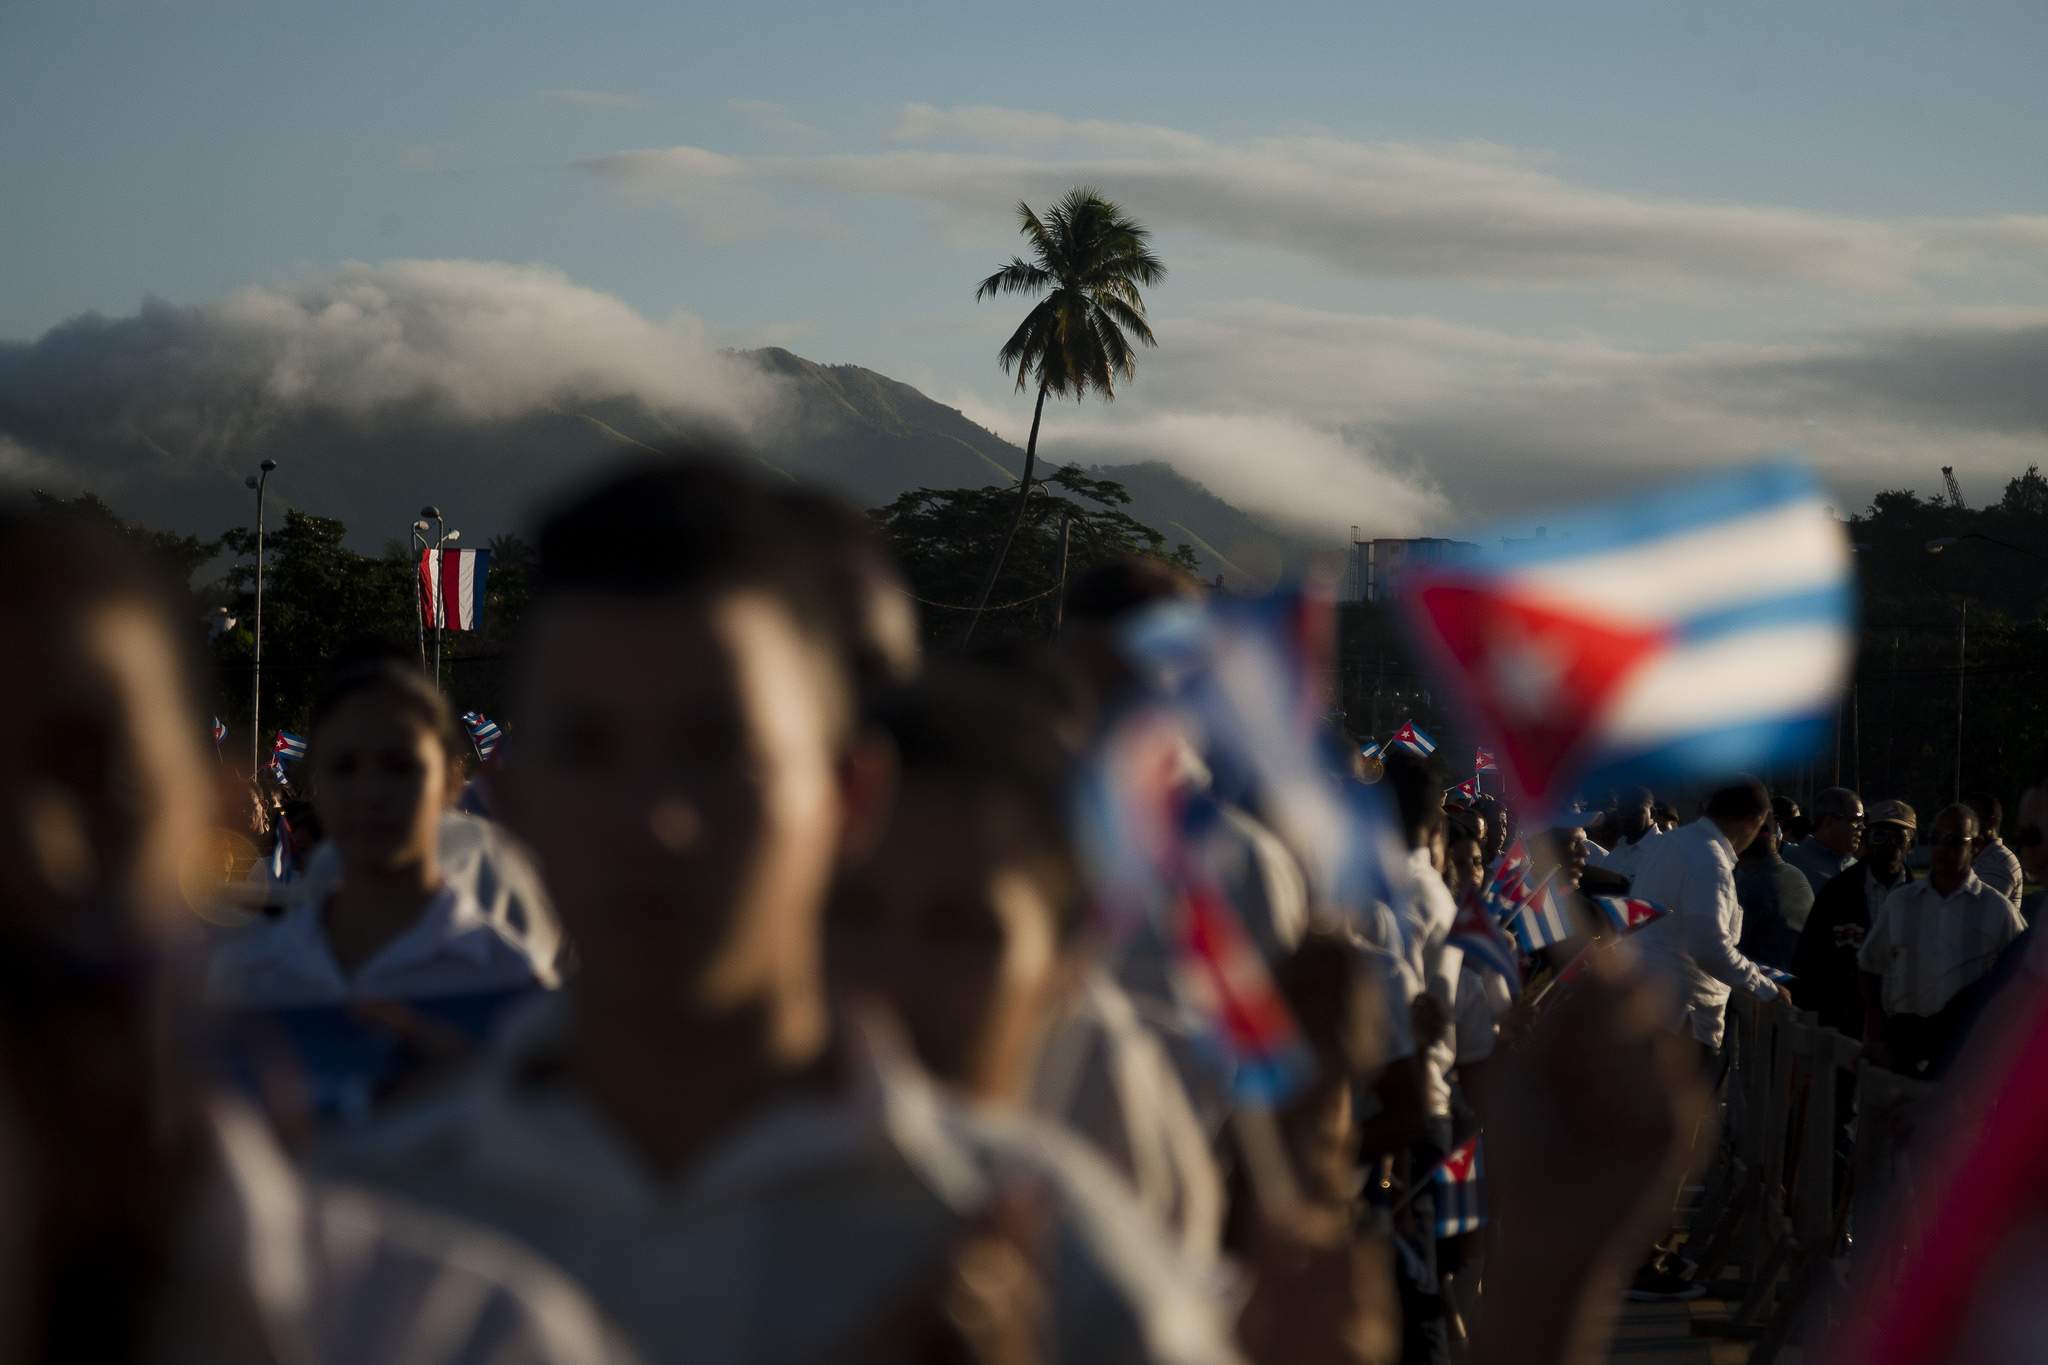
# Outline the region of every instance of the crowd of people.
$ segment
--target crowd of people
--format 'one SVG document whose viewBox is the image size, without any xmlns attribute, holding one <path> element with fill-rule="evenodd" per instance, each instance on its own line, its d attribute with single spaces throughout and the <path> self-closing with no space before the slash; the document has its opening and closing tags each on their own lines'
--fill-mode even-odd
<svg viewBox="0 0 2048 1365">
<path fill-rule="evenodd" d="M 1333 905 L 1262 811 L 1225 804 L 1199 853 L 1308 1048 L 1306 1073 L 1271 1106 L 1249 1101 L 1207 1041 L 1166 921 L 1107 932 L 1068 810 L 1075 766 L 1146 685 L 1124 646 L 1133 619 L 1204 590 L 1158 561 L 1115 561 L 1076 579 L 1057 641 L 922 657 L 913 606 L 864 517 L 824 496 L 764 485 L 729 463 L 682 459 L 629 470 L 565 498 L 539 529 L 537 585 L 512 670 L 504 746 L 476 773 L 447 697 L 404 659 L 368 654 L 334 664 L 309 715 L 303 800 L 269 811 L 201 743 L 211 696 L 170 592 L 128 547 L 71 522 L 0 512 L 0 626 L 15 648 L 0 681 L 0 1359 L 386 1361 L 1506 1362 L 1596 1359 L 1618 1299 L 1696 1295 L 1672 1211 L 1697 1154 L 1730 992 L 1788 996 L 1901 1072 L 1938 1078 L 2027 951 L 2021 884 L 2048 871 L 2042 788 L 2027 794 L 2013 856 L 1988 795 L 1937 813 L 1924 878 L 1906 866 L 1919 819 L 1904 802 L 1822 791 L 1809 817 L 1747 777 L 1719 784 L 1690 822 L 1643 790 L 1607 795 L 1581 824 L 1519 830 L 1501 800 L 1452 798 L 1423 760 L 1390 754 L 1383 778 L 1406 854 L 1386 868 L 1387 903 Z M 1573 931 L 1503 969 L 1459 947 L 1458 918 L 1507 868 L 1566 907 Z M 224 828 L 274 843 L 247 885 L 222 864 Z M 1626 935 L 1604 923 L 1590 896 L 1635 897 L 1660 913 Z M 1191 751 L 1172 779 L 1193 792 L 1211 780 Z"/>
</svg>

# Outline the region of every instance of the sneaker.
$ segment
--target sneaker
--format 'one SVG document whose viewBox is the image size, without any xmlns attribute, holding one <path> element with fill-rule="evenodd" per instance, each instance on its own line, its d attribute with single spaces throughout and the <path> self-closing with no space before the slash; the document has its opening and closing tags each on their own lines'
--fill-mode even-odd
<svg viewBox="0 0 2048 1365">
<path fill-rule="evenodd" d="M 1647 1264 L 1638 1270 L 1625 1294 L 1627 1300 L 1637 1302 L 1673 1302 L 1688 1301 L 1703 1296 L 1707 1290 L 1704 1285 L 1693 1283 L 1654 1264 Z"/>
</svg>

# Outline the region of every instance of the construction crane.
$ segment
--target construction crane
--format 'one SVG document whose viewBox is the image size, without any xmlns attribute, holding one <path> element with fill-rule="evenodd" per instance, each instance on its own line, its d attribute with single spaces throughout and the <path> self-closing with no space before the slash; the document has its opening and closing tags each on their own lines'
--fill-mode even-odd
<svg viewBox="0 0 2048 1365">
<path fill-rule="evenodd" d="M 1945 485 L 1948 505 L 1959 510 L 1965 506 L 1958 481 L 1951 466 L 1943 466 L 1941 471 Z"/>
</svg>

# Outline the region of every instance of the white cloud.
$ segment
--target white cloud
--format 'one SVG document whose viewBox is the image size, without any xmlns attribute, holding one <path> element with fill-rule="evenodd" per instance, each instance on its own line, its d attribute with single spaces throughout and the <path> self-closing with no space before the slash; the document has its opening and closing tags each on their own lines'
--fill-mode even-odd
<svg viewBox="0 0 2048 1365">
<path fill-rule="evenodd" d="M 538 97 L 543 103 L 566 107 L 644 110 L 653 108 L 653 101 L 645 96 L 572 88 L 539 91 Z"/>
<path fill-rule="evenodd" d="M 824 139 L 826 135 L 820 130 L 797 120 L 786 106 L 774 102 L 746 99 L 734 99 L 727 102 L 727 109 L 743 116 L 757 128 L 780 136 L 802 141 L 816 141 Z"/>
</svg>

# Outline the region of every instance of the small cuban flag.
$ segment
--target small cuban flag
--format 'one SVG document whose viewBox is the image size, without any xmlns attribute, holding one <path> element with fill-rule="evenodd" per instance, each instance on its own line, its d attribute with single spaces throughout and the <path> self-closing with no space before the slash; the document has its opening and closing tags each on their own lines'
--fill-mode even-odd
<svg viewBox="0 0 2048 1365">
<path fill-rule="evenodd" d="M 292 830 L 288 819 L 282 813 L 277 818 L 274 834 L 274 843 L 266 868 L 270 884 L 274 886 L 286 885 L 296 879 L 297 870 L 292 855 Z"/>
<path fill-rule="evenodd" d="M 1793 973 L 1758 962 L 1757 966 L 1760 973 L 1775 984 L 1784 984 L 1797 979 Z"/>
<path fill-rule="evenodd" d="M 1462 949 L 1466 959 L 1493 970 L 1505 980 L 1513 992 L 1521 989 L 1520 963 L 1516 949 L 1494 917 L 1488 912 L 1481 896 L 1476 891 L 1468 893 L 1460 904 L 1446 941 Z"/>
<path fill-rule="evenodd" d="M 292 788 L 284 768 L 282 757 L 274 753 L 268 765 L 268 771 L 279 786 L 287 791 Z"/>
<path fill-rule="evenodd" d="M 461 720 L 470 734 L 482 760 L 488 761 L 503 739 L 503 733 L 499 726 L 478 712 L 470 711 L 462 714 Z"/>
<path fill-rule="evenodd" d="M 1665 908 L 1640 898 L 1595 896 L 1589 898 L 1617 934 L 1625 935 L 1645 926 L 1669 913 Z"/>
<path fill-rule="evenodd" d="M 1403 748 L 1418 756 L 1427 757 L 1436 747 L 1435 742 L 1411 721 L 1405 721 L 1400 728 L 1388 741 L 1389 747 Z"/>
<path fill-rule="evenodd" d="M 284 760 L 298 761 L 304 759 L 308 750 L 308 741 L 304 738 L 281 730 L 276 733 L 273 748 L 274 754 Z"/>
<path fill-rule="evenodd" d="M 1475 773 L 1495 772 L 1499 770 L 1494 754 L 1488 749 L 1481 747 L 1476 750 Z"/>
<path fill-rule="evenodd" d="M 1376 741 L 1368 740 L 1360 747 L 1360 753 L 1363 758 L 1370 760 L 1377 760 L 1381 758 L 1383 752 L 1381 747 Z"/>
<path fill-rule="evenodd" d="M 1444 1157 L 1429 1174 L 1436 1187 L 1437 1238 L 1446 1238 L 1477 1230 L 1486 1223 L 1482 1189 L 1483 1166 L 1479 1134 L 1474 1134 Z"/>
<path fill-rule="evenodd" d="M 1468 804 L 1478 800 L 1481 794 L 1476 776 L 1447 789 L 1447 797 Z"/>
<path fill-rule="evenodd" d="M 1574 931 L 1565 903 L 1565 898 L 1554 879 L 1547 882 L 1528 901 L 1510 923 L 1511 930 L 1524 951 L 1531 953 L 1570 937 Z"/>
<path fill-rule="evenodd" d="M 1463 536 L 1490 547 L 1471 559 L 1414 564 L 1402 576 L 1404 611 L 1432 664 L 1498 753 L 1510 796 L 1539 819 L 1563 808 L 1571 791 L 1599 786 L 1648 785 L 1726 771 L 1782 768 L 1813 753 L 1829 732 L 1853 652 L 1854 591 L 1849 543 L 1820 482 L 1804 464 L 1780 460 L 1722 471 L 1549 516 L 1551 536 L 1504 545 L 1499 530 Z"/>
<path fill-rule="evenodd" d="M 223 742 L 229 730 L 216 714 L 212 722 L 212 733 L 217 747 Z"/>
<path fill-rule="evenodd" d="M 1502 856 L 1487 889 L 1487 898 L 1496 904 L 1496 914 L 1503 909 L 1516 909 L 1525 898 L 1524 885 L 1530 859 L 1524 839 L 1518 834 Z"/>
</svg>

